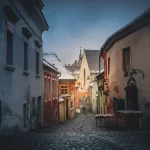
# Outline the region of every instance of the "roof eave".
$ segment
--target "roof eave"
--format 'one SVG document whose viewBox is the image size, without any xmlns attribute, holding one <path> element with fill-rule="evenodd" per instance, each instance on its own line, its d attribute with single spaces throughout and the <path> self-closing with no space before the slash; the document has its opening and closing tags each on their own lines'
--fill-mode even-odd
<svg viewBox="0 0 150 150">
<path fill-rule="evenodd" d="M 102 46 L 101 48 L 100 57 L 101 57 L 104 50 L 107 51 L 118 41 L 121 39 L 122 39 L 127 36 L 135 32 L 148 25 L 149 23 L 150 25 L 150 9 L 149 9 L 135 19 L 128 24 L 126 25 L 122 28 L 117 31 L 109 37 L 108 38 Z"/>
</svg>

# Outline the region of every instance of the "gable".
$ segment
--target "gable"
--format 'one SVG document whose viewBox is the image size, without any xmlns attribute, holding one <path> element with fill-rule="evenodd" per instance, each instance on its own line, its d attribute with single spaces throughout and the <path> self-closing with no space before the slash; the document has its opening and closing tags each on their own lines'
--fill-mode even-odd
<svg viewBox="0 0 150 150">
<path fill-rule="evenodd" d="M 99 60 L 100 50 L 84 50 L 87 62 L 90 72 L 91 73 L 98 73 L 99 71 Z"/>
</svg>

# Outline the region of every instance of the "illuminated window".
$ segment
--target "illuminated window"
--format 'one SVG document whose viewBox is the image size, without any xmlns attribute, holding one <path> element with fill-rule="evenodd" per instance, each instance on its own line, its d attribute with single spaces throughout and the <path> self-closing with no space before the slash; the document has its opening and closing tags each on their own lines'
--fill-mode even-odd
<svg viewBox="0 0 150 150">
<path fill-rule="evenodd" d="M 67 86 L 61 86 L 61 93 L 63 94 L 67 94 Z"/>
</svg>

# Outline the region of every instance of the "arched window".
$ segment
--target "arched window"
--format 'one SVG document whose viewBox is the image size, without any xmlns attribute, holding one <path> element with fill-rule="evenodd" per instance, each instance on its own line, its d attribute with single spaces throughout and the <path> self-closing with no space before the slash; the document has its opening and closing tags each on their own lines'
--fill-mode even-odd
<svg viewBox="0 0 150 150">
<path fill-rule="evenodd" d="M 85 87 L 86 78 L 85 67 L 84 70 L 84 85 Z"/>
</svg>

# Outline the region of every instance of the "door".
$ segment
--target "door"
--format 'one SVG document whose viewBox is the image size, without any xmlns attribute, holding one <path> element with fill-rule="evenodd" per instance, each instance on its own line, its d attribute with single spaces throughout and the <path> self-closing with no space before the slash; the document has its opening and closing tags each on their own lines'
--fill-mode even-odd
<svg viewBox="0 0 150 150">
<path fill-rule="evenodd" d="M 129 109 L 132 110 L 138 110 L 138 88 L 137 88 L 135 79 L 132 77 L 128 80 L 127 87 L 125 88 L 126 94 L 127 107 L 128 111 Z"/>
</svg>

